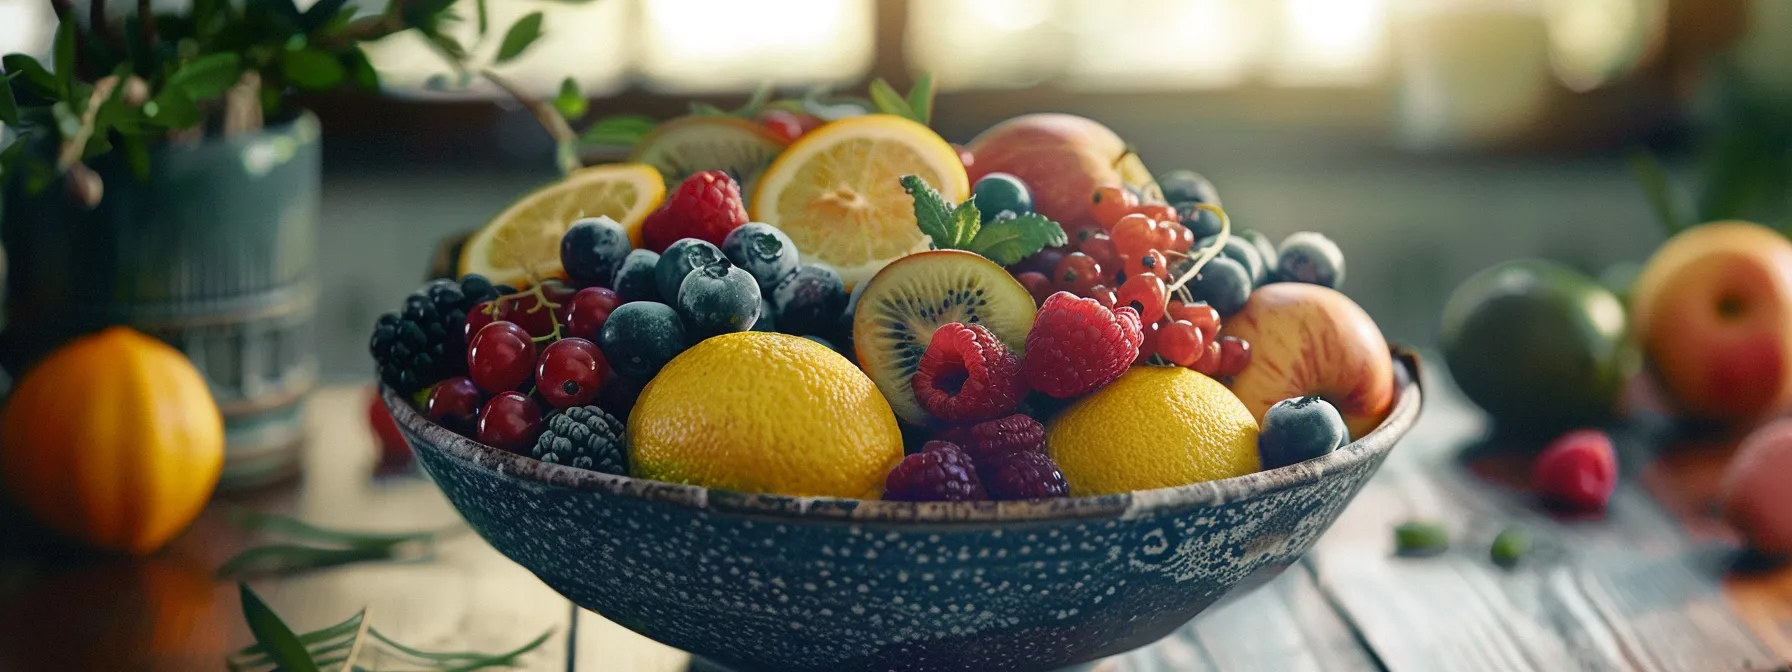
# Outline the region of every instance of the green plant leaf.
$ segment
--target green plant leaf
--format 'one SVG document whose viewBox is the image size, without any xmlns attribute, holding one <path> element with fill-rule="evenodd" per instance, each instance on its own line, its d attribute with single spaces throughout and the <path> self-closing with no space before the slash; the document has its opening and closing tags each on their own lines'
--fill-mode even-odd
<svg viewBox="0 0 1792 672">
<path fill-rule="evenodd" d="M 181 89 L 189 99 L 196 101 L 212 98 L 222 94 L 238 81 L 242 75 L 239 56 L 235 53 L 226 52 L 207 55 L 184 64 L 168 78 L 166 86 Z"/>
<path fill-rule="evenodd" d="M 333 20 L 347 4 L 348 0 L 319 0 L 305 11 L 299 20 L 300 27 L 307 32 L 318 30 Z"/>
<path fill-rule="evenodd" d="M 1638 150 L 1629 157 L 1630 167 L 1659 221 L 1670 236 L 1685 229 L 1688 225 L 1685 207 L 1678 197 L 1673 179 L 1657 157 L 1646 150 Z"/>
<path fill-rule="evenodd" d="M 485 37 L 489 31 L 489 23 L 488 0 L 476 0 L 476 21 L 477 35 L 481 38 Z"/>
<path fill-rule="evenodd" d="M 304 645 L 293 632 L 246 583 L 238 582 L 244 616 L 249 628 L 257 642 L 265 648 L 272 660 L 282 672 L 320 672 Z"/>
<path fill-rule="evenodd" d="M 52 49 L 54 73 L 59 84 L 58 89 L 67 95 L 76 79 L 77 37 L 76 33 L 79 29 L 76 22 L 72 21 L 60 22 L 54 36 Z"/>
<path fill-rule="evenodd" d="M 494 61 L 498 65 L 517 58 L 534 42 L 542 36 L 543 12 L 535 11 L 523 17 L 511 25 L 502 40 Z"/>
<path fill-rule="evenodd" d="M 900 178 L 900 184 L 913 200 L 918 227 L 923 234 L 929 236 L 934 248 L 946 248 L 952 239 L 953 213 L 950 207 L 934 188 L 917 175 L 906 175 Z"/>
<path fill-rule="evenodd" d="M 451 669 L 464 670 L 472 670 L 495 665 L 508 660 L 513 660 L 539 647 L 553 635 L 553 629 L 547 630 L 528 642 L 512 650 L 497 654 L 488 654 L 476 652 L 428 652 L 404 645 L 375 630 L 371 634 L 383 644 L 399 652 L 420 660 L 442 663 L 460 663 Z"/>
<path fill-rule="evenodd" d="M 571 77 L 565 77 L 562 82 L 559 92 L 553 102 L 555 108 L 562 116 L 570 121 L 583 118 L 588 110 L 588 102 L 581 92 L 576 81 Z"/>
<path fill-rule="evenodd" d="M 906 100 L 899 94 L 882 77 L 872 81 L 869 87 L 869 95 L 876 109 L 880 112 L 899 116 L 915 120 L 915 113 Z"/>
<path fill-rule="evenodd" d="M 4 146 L 0 148 L 0 187 L 18 170 L 22 156 L 26 148 L 29 135 L 19 135 Z"/>
<path fill-rule="evenodd" d="M 144 116 L 157 124 L 169 129 L 178 130 L 189 128 L 199 123 L 202 119 L 202 113 L 194 102 L 180 89 L 166 88 L 143 106 Z"/>
<path fill-rule="evenodd" d="M 691 114 L 697 116 L 731 116 L 729 112 L 711 104 L 703 102 L 693 101 L 690 105 Z"/>
<path fill-rule="evenodd" d="M 376 532 L 348 531 L 319 527 L 295 518 L 276 514 L 238 509 L 227 511 L 227 517 L 233 524 L 246 531 L 261 532 L 288 537 L 299 540 L 364 548 L 382 548 L 408 542 L 425 542 L 435 540 L 441 533 L 432 531 L 396 532 L 392 533 Z"/>
<path fill-rule="evenodd" d="M 656 122 L 651 118 L 644 115 L 614 115 L 600 119 L 591 125 L 580 138 L 580 145 L 594 147 L 634 147 L 655 128 Z"/>
<path fill-rule="evenodd" d="M 328 53 L 323 51 L 308 48 L 300 50 L 285 52 L 282 61 L 282 72 L 289 81 L 302 88 L 314 90 L 324 90 L 335 86 L 343 80 L 346 73 L 341 63 Z"/>
<path fill-rule="evenodd" d="M 20 125 L 20 114 L 17 102 L 12 90 L 11 81 L 24 73 L 18 72 L 10 72 L 0 76 L 0 123 L 10 127 L 16 127 Z"/>
<path fill-rule="evenodd" d="M 52 100 L 59 98 L 60 87 L 54 75 L 47 70 L 39 61 L 29 55 L 18 53 L 14 53 L 0 57 L 0 65 L 8 73 L 18 73 L 20 77 L 18 84 L 23 86 L 26 92 L 41 99 Z"/>
<path fill-rule="evenodd" d="M 930 72 L 922 72 L 917 79 L 907 98 L 907 102 L 914 115 L 914 119 L 925 126 L 930 124 L 934 105 L 935 91 L 933 78 Z"/>
<path fill-rule="evenodd" d="M 961 203 L 953 210 L 948 231 L 951 243 L 939 245 L 951 249 L 969 250 L 972 242 L 981 231 L 981 214 L 973 200 L 968 199 Z"/>
<path fill-rule="evenodd" d="M 807 92 L 802 99 L 802 108 L 804 112 L 826 121 L 834 121 L 844 118 L 863 115 L 874 109 L 872 102 L 866 99 L 852 97 L 828 98 L 826 88 L 816 87 Z"/>
<path fill-rule="evenodd" d="M 379 74 L 361 48 L 355 48 L 341 54 L 340 59 L 350 83 L 360 90 L 369 93 L 377 93 L 380 89 Z"/>
<path fill-rule="evenodd" d="M 967 249 L 1004 266 L 1013 265 L 1047 247 L 1065 245 L 1068 241 L 1067 234 L 1059 224 L 1036 213 L 1029 213 L 1012 218 L 999 218 L 983 225 Z"/>
<path fill-rule="evenodd" d="M 146 139 L 140 134 L 134 133 L 121 134 L 124 156 L 128 167 L 139 181 L 147 181 L 150 175 L 151 167 L 151 161 Z"/>
<path fill-rule="evenodd" d="M 743 106 L 735 110 L 731 115 L 747 119 L 755 119 L 765 108 L 772 98 L 775 90 L 771 82 L 764 82 L 757 87 Z"/>
<path fill-rule="evenodd" d="M 248 549 L 226 561 L 216 573 L 221 578 L 262 575 L 281 575 L 362 562 L 399 560 L 404 545 L 396 545 L 341 548 L 324 548 L 291 544 L 278 544 Z M 429 552 L 425 551 L 414 556 L 401 559 L 419 559 L 429 557 Z"/>
</svg>

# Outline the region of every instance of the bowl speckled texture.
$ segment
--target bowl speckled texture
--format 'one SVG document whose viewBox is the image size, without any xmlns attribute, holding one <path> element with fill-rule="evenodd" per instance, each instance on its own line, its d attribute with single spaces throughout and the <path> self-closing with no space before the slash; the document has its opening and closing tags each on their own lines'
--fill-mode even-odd
<svg viewBox="0 0 1792 672">
<path fill-rule="evenodd" d="M 1419 416 L 1420 387 L 1405 381 L 1389 418 L 1373 433 L 1320 459 L 1236 478 L 1128 494 L 1031 502 L 911 503 L 742 494 L 621 477 L 540 462 L 477 444 L 429 422 L 388 389 L 381 392 L 424 467 L 467 521 L 489 543 L 573 601 L 643 635 L 741 670 L 912 671 L 941 670 L 1052 670 L 1141 647 L 1175 630 L 1237 587 L 1261 585 L 1297 560 L 1334 521 Z M 1417 380 L 1414 358 L 1402 355 L 1397 361 Z"/>
</svg>

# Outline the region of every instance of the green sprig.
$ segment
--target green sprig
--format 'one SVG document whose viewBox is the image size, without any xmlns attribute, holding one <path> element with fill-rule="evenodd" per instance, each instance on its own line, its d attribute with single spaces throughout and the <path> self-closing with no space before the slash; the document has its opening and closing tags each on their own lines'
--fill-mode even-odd
<svg viewBox="0 0 1792 672">
<path fill-rule="evenodd" d="M 323 665 L 346 671 L 363 669 L 355 665 L 362 652 L 376 650 L 384 655 L 431 672 L 468 672 L 487 669 L 520 667 L 522 657 L 542 646 L 555 632 L 550 628 L 522 645 L 507 651 L 492 653 L 470 651 L 456 652 L 433 652 L 405 645 L 372 627 L 366 608 L 343 621 L 312 632 L 296 634 L 244 584 L 238 584 L 244 598 L 244 613 L 257 637 L 257 643 L 227 655 L 225 663 L 230 672 L 285 672 L 317 670 Z M 261 635 L 262 629 L 275 634 L 265 641 Z"/>
<path fill-rule="evenodd" d="M 440 531 L 421 531 L 386 533 L 332 530 L 281 515 L 238 510 L 229 513 L 230 520 L 243 529 L 286 538 L 290 540 L 250 548 L 234 556 L 221 565 L 216 574 L 221 577 L 288 574 L 367 561 L 417 561 L 431 558 L 437 541 L 447 534 L 463 528 Z"/>
</svg>

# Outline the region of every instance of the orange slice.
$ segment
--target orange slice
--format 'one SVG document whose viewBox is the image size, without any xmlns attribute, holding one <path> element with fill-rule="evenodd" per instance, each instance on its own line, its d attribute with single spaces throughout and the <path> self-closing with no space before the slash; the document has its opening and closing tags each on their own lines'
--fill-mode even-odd
<svg viewBox="0 0 1792 672">
<path fill-rule="evenodd" d="M 657 170 L 645 164 L 626 163 L 595 166 L 575 171 L 559 181 L 523 196 L 467 240 L 459 261 L 459 273 L 480 273 L 495 283 L 526 285 L 532 271 L 539 279 L 564 275 L 559 258 L 559 240 L 570 224 L 580 218 L 606 216 L 621 224 L 629 233 L 631 240 L 639 247 L 641 221 L 660 204 L 666 189 Z"/>
</svg>

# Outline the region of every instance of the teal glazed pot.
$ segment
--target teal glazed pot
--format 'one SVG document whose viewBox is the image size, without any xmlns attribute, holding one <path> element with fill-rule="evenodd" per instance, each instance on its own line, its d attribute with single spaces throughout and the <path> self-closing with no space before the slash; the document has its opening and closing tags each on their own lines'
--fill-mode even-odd
<svg viewBox="0 0 1792 672">
<path fill-rule="evenodd" d="M 842 672 L 930 671 L 1037 672 L 1057 670 L 1145 646 L 1171 633 L 1214 604 L 1260 586 L 1300 559 L 1357 494 L 1420 414 L 1415 358 L 1402 356 L 1396 366 L 1408 367 L 1391 413 L 1377 430 L 1332 453 L 1306 462 L 1229 479 L 1107 496 L 1012 502 L 921 503 L 746 494 L 631 478 L 552 464 L 479 444 L 428 421 L 388 387 L 382 395 L 421 464 L 478 535 L 570 600 L 638 633 L 735 670 Z"/>
<path fill-rule="evenodd" d="M 4 341 L 0 343 L 0 365 L 16 376 L 57 346 L 77 336 L 114 325 L 126 325 L 160 338 L 186 354 L 208 381 L 226 421 L 227 448 L 222 487 L 243 487 L 279 480 L 297 472 L 302 438 L 301 400 L 316 385 L 317 363 L 313 340 L 315 305 L 315 256 L 320 173 L 319 126 L 309 113 L 256 132 L 160 146 L 151 152 L 148 180 L 140 180 L 127 170 L 114 152 L 91 165 L 104 178 L 104 197 L 91 211 L 69 200 L 60 181 L 38 195 L 26 195 L 16 179 L 6 193 L 0 229 L 8 269 Z"/>
</svg>

